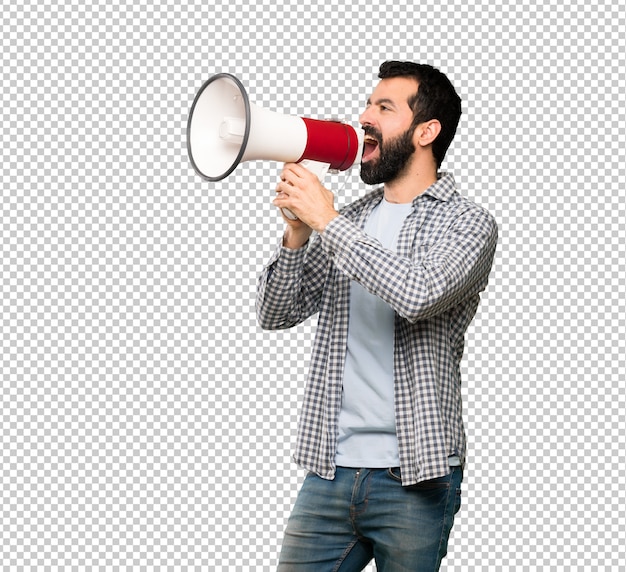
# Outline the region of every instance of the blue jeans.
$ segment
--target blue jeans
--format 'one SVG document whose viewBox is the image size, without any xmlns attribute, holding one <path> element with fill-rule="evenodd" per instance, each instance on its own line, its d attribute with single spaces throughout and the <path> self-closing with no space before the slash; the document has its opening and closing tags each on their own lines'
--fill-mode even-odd
<svg viewBox="0 0 626 572">
<path fill-rule="evenodd" d="M 374 558 L 379 572 L 433 572 L 438 570 L 442 559 L 446 555 L 449 535 L 460 504 L 462 468 L 454 467 L 449 475 L 404 488 L 400 481 L 399 469 L 360 469 L 338 468 L 334 480 L 325 480 L 312 473 L 308 474 L 303 483 L 287 525 L 278 568 L 278 572 L 347 572 L 360 571 Z"/>
</svg>

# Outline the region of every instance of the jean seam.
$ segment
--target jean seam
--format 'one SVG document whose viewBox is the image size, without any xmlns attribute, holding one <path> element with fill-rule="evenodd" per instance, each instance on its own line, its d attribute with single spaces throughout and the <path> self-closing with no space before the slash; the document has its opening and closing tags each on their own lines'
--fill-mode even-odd
<svg viewBox="0 0 626 572">
<path fill-rule="evenodd" d="M 351 551 L 356 545 L 360 541 L 356 537 L 346 548 L 344 552 L 336 562 L 334 568 L 333 566 L 332 572 L 337 572 Z"/>
<path fill-rule="evenodd" d="M 456 500 L 456 492 L 458 487 L 452 486 L 452 482 L 449 482 L 450 486 L 448 487 L 448 491 L 442 524 L 441 527 L 441 532 L 437 555 L 437 560 L 435 570 L 439 566 L 442 560 L 441 550 L 445 535 L 444 534 L 446 527 L 446 519 L 451 499 L 452 496 Z M 453 468 L 451 476 L 452 477 L 454 473 L 454 469 Z"/>
</svg>

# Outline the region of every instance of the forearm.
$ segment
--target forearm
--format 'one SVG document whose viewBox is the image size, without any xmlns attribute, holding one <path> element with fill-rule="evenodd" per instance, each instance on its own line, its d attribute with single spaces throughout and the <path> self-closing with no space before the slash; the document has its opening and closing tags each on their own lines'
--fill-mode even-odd
<svg viewBox="0 0 626 572">
<path fill-rule="evenodd" d="M 322 238 L 325 249 L 339 270 L 371 293 L 383 299 L 402 317 L 412 322 L 427 319 L 452 307 L 484 289 L 491 264 L 497 233 L 494 225 L 488 220 L 475 226 L 477 230 L 468 233 L 466 226 L 461 225 L 444 236 L 424 254 L 410 253 L 400 254 L 386 249 L 376 240 L 366 234 L 343 216 L 328 226 Z"/>
<path fill-rule="evenodd" d="M 264 329 L 285 329 L 300 323 L 316 312 L 324 283 L 324 255 L 319 245 L 310 247 L 306 242 L 301 248 L 291 249 L 282 246 L 277 249 L 259 278 L 257 290 L 256 305 L 257 318 L 260 326 Z"/>
</svg>

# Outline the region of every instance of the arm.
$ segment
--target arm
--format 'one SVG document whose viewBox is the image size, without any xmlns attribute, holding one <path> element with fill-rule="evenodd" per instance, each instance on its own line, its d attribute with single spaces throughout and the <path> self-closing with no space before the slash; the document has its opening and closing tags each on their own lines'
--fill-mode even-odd
<svg viewBox="0 0 626 572">
<path fill-rule="evenodd" d="M 297 249 L 290 249 L 280 245 L 263 271 L 258 281 L 256 301 L 256 309 L 258 324 L 264 329 L 287 329 L 302 322 L 318 311 L 327 272 L 328 259 L 318 240 L 314 240 L 310 246 L 307 244 Z"/>
<path fill-rule="evenodd" d="M 300 323 L 318 311 L 327 272 L 328 259 L 319 241 L 315 240 L 308 246 L 313 229 L 320 231 L 320 225 L 326 225 L 326 217 L 332 217 L 338 214 L 332 206 L 333 202 L 332 194 L 323 187 L 315 175 L 300 165 L 286 163 L 276 189 L 277 195 L 273 203 L 280 208 L 286 208 L 296 213 L 299 218 L 295 220 L 283 216 L 286 226 L 282 244 L 276 251 L 260 277 L 258 282 L 256 302 L 257 319 L 262 329 L 285 329 Z M 317 206 L 322 205 L 324 217 L 310 218 L 310 214 L 317 211 L 311 204 Z"/>
<path fill-rule="evenodd" d="M 484 210 L 474 207 L 458 213 L 451 225 L 424 254 L 417 253 L 415 259 L 406 258 L 384 248 L 374 239 L 365 234 L 345 217 L 339 216 L 330 222 L 321 236 L 324 247 L 339 270 L 352 279 L 358 282 L 371 293 L 383 299 L 402 317 L 412 322 L 423 320 L 444 312 L 470 297 L 480 292 L 485 288 L 493 259 L 497 240 L 497 227 L 492 217 Z"/>
</svg>

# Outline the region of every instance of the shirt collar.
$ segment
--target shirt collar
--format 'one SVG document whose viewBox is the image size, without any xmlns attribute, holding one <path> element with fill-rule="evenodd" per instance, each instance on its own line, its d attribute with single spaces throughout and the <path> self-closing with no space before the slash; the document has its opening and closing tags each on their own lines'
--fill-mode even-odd
<svg viewBox="0 0 626 572">
<path fill-rule="evenodd" d="M 453 174 L 448 172 L 442 171 L 437 174 L 438 179 L 422 193 L 413 199 L 412 204 L 415 205 L 425 196 L 429 196 L 437 200 L 446 202 L 451 199 L 456 192 L 456 186 Z M 374 189 L 369 196 L 371 201 L 376 204 L 382 200 L 384 196 L 384 187 L 381 186 Z"/>
<path fill-rule="evenodd" d="M 456 186 L 454 178 L 452 174 L 444 171 L 438 173 L 438 180 L 425 190 L 422 194 L 417 196 L 413 201 L 414 204 L 424 196 L 429 196 L 442 201 L 446 201 L 450 200 L 456 191 Z"/>
</svg>

